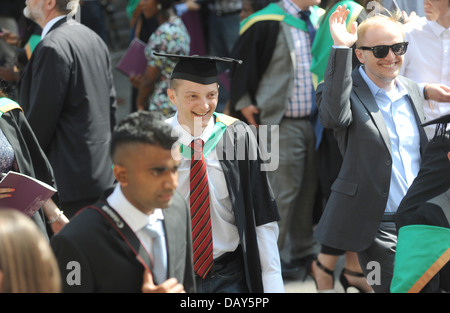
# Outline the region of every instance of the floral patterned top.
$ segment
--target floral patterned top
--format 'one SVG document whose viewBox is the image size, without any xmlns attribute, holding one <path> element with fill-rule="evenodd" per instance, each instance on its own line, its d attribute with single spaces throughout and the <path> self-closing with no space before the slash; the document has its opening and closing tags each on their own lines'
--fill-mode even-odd
<svg viewBox="0 0 450 313">
<path fill-rule="evenodd" d="M 0 173 L 6 173 L 12 169 L 15 161 L 15 156 L 13 148 L 6 137 L 1 129 L 0 130 Z"/>
<path fill-rule="evenodd" d="M 160 25 L 156 31 L 150 37 L 145 52 L 149 66 L 160 68 L 160 75 L 157 79 L 154 90 L 149 103 L 149 110 L 159 110 L 168 118 L 174 115 L 176 108 L 170 101 L 167 95 L 167 90 L 170 83 L 170 76 L 177 61 L 170 58 L 157 56 L 153 55 L 152 51 L 170 54 L 183 55 L 189 55 L 190 47 L 190 37 L 186 28 L 181 19 L 177 16 L 173 16 L 166 22 Z"/>
</svg>

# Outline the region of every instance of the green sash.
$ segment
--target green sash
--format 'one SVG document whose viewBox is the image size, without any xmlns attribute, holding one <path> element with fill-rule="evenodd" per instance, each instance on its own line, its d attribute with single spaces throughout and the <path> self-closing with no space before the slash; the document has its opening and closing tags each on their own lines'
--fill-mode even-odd
<svg viewBox="0 0 450 313">
<path fill-rule="evenodd" d="M 11 110 L 15 109 L 19 109 L 23 111 L 19 104 L 9 98 L 3 97 L 4 98 L 0 98 L 0 117 L 5 113 Z"/>
<path fill-rule="evenodd" d="M 31 55 L 36 47 L 40 41 L 41 40 L 41 36 L 39 35 L 32 35 L 26 45 L 25 48 L 28 60 L 29 58 L 30 60 Z"/>
<path fill-rule="evenodd" d="M 396 251 L 394 272 L 391 284 L 391 293 L 419 293 L 423 288 L 450 259 L 450 229 L 442 227 L 426 225 L 409 225 L 400 228 L 398 236 Z"/>
<path fill-rule="evenodd" d="M 213 150 L 225 132 L 228 126 L 234 123 L 237 119 L 221 113 L 214 112 L 216 119 L 213 130 L 211 135 L 207 141 L 204 145 L 203 150 L 203 154 L 205 159 L 209 153 Z M 192 157 L 192 149 L 188 146 L 181 144 L 180 149 L 181 154 L 184 158 L 191 159 Z"/>
<path fill-rule="evenodd" d="M 326 16 L 323 16 L 324 20 L 320 22 L 320 26 L 316 34 L 314 42 L 311 50 L 312 56 L 312 61 L 310 70 L 313 74 L 313 83 L 316 90 L 317 86 L 323 79 L 332 45 L 334 44 L 329 29 L 329 18 L 339 5 L 346 5 L 350 12 L 346 21 L 347 29 L 350 33 L 350 26 L 356 20 L 363 9 L 363 7 L 354 1 L 349 0 L 347 1 L 340 1 L 334 5 Z"/>
<path fill-rule="evenodd" d="M 284 11 L 278 4 L 274 3 L 270 3 L 269 5 L 262 9 L 252 14 L 241 22 L 240 29 L 240 36 L 250 27 L 257 22 L 267 20 L 282 21 L 291 26 L 297 28 L 306 32 L 308 32 L 307 26 L 305 22 L 301 19 L 291 15 Z M 323 15 L 325 11 L 321 8 L 317 6 L 313 6 L 311 9 L 311 14 L 310 19 L 313 25 L 317 25 L 321 15 Z"/>
</svg>

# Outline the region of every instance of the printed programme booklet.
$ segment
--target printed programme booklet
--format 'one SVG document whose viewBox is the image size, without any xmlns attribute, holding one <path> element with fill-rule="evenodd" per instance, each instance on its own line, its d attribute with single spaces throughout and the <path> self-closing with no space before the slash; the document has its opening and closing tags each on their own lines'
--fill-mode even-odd
<svg viewBox="0 0 450 313">
<path fill-rule="evenodd" d="M 118 70 L 127 76 L 135 76 L 144 74 L 147 66 L 147 61 L 144 50 L 145 50 L 146 44 L 142 41 L 136 38 L 134 38 L 130 44 L 127 50 L 124 55 L 116 66 L 117 70 Z"/>
<path fill-rule="evenodd" d="M 52 197 L 57 190 L 45 183 L 27 175 L 11 171 L 6 174 L 3 174 L 0 183 L 0 188 L 15 188 L 15 191 L 11 193 L 13 197 L 9 197 L 0 199 L 0 209 L 16 209 L 31 217 L 50 197 Z"/>
</svg>

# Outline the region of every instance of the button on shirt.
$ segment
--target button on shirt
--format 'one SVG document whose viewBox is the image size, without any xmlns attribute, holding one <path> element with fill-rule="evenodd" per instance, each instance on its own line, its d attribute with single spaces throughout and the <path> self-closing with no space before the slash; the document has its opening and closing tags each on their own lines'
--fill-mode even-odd
<svg viewBox="0 0 450 313">
<path fill-rule="evenodd" d="M 213 237 L 213 256 L 216 258 L 225 253 L 235 251 L 240 242 L 238 230 L 236 224 L 232 204 L 229 196 L 228 189 L 223 171 L 215 148 L 205 157 L 207 165 L 208 183 L 210 193 L 211 205 L 211 221 Z M 279 270 L 279 253 L 268 247 L 277 242 L 278 234 L 278 225 L 276 221 L 255 227 L 258 240 L 258 246 L 262 271 L 262 277 L 264 288 L 264 292 L 284 292 L 284 287 Z M 214 118 L 210 120 L 200 137 L 195 138 L 180 125 L 178 121 L 178 115 L 176 112 L 175 116 L 166 120 L 173 127 L 174 131 L 179 137 L 179 142 L 188 147 L 193 140 L 199 138 L 207 142 L 213 131 L 214 125 Z M 190 189 L 190 164 L 191 160 L 182 156 L 178 172 L 178 185 L 177 190 L 189 203 Z"/>
<path fill-rule="evenodd" d="M 374 97 L 383 117 L 390 139 L 392 167 L 389 196 L 385 212 L 396 212 L 399 204 L 405 195 L 409 187 L 417 175 L 420 167 L 421 156 L 420 155 L 420 136 L 413 109 L 408 96 L 407 91 L 403 85 L 397 79 L 395 88 L 391 91 L 387 92 L 377 86 L 370 79 L 364 71 L 362 66 L 358 69 Z"/>
<path fill-rule="evenodd" d="M 117 185 L 111 195 L 107 199 L 108 204 L 117 212 L 128 225 L 136 235 L 143 245 L 147 252 L 151 255 L 150 251 L 152 251 L 152 239 L 145 229 L 148 225 L 156 231 L 160 232 L 161 236 L 165 237 L 165 235 L 163 223 L 164 217 L 161 209 L 155 209 L 153 213 L 150 215 L 145 214 L 130 203 L 123 194 L 119 185 Z M 166 257 L 167 255 L 167 249 L 164 243 L 163 249 L 165 252 Z M 167 262 L 165 266 L 167 269 Z M 166 276 L 164 280 L 168 279 Z M 165 243 L 165 240 L 162 241 Z"/>
<path fill-rule="evenodd" d="M 450 28 L 445 28 L 435 21 L 428 21 L 424 16 L 418 20 L 405 24 L 405 41 L 409 42 L 408 49 L 404 57 L 404 61 L 401 69 L 400 74 L 409 78 L 417 82 L 422 86 L 421 91 L 426 83 L 439 83 L 450 86 Z M 450 113 L 450 103 L 438 102 L 430 100 L 424 100 L 424 112 L 428 121 L 446 114 Z M 429 138 L 433 136 L 435 127 L 432 125 L 424 128 Z"/>
</svg>

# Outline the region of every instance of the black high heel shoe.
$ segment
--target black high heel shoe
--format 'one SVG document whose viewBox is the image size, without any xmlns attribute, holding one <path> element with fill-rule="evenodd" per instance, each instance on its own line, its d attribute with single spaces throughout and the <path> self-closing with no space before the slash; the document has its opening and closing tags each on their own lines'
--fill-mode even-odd
<svg viewBox="0 0 450 313">
<path fill-rule="evenodd" d="M 340 275 L 340 282 L 342 285 L 346 293 L 348 292 L 348 288 L 352 287 L 357 289 L 360 293 L 364 293 L 367 291 L 365 291 L 360 287 L 355 285 L 351 285 L 348 281 L 344 274 L 360 278 L 364 278 L 364 274 L 360 272 L 356 272 L 343 268 L 343 269 Z M 372 292 L 374 291 L 369 291 Z"/>
<path fill-rule="evenodd" d="M 319 269 L 320 269 L 332 277 L 332 283 L 334 287 L 334 271 L 331 270 L 326 267 L 320 263 L 316 256 L 315 258 L 311 258 L 308 262 L 306 269 L 305 276 L 304 274 L 303 281 L 305 281 L 308 275 L 309 276 L 313 279 L 318 293 L 334 293 L 337 291 L 333 288 L 334 289 L 319 290 L 318 287 L 315 277 L 312 274 L 312 264 L 314 261 Z"/>
</svg>

